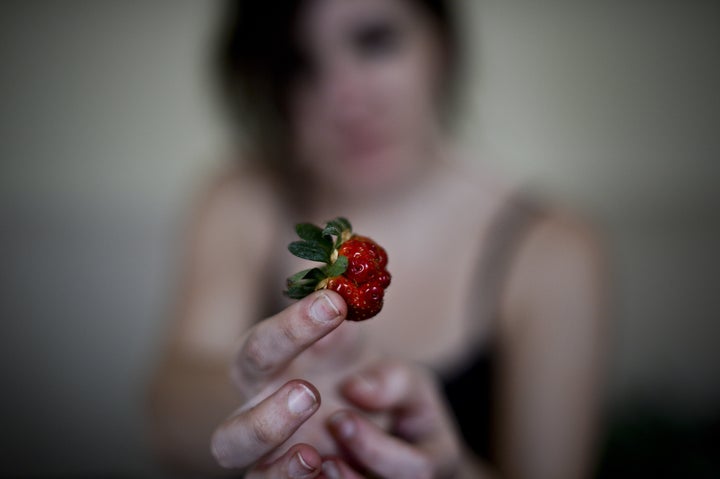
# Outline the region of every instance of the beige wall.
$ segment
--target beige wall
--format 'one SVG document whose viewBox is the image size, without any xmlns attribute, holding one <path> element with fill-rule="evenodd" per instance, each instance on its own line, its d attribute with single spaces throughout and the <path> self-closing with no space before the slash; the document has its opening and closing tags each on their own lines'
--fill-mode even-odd
<svg viewBox="0 0 720 479">
<path fill-rule="evenodd" d="M 474 112 L 468 137 L 492 164 L 540 184 L 590 213 L 605 227 L 617 276 L 618 318 L 614 343 L 612 393 L 616 399 L 643 394 L 661 402 L 675 402 L 687 407 L 711 407 L 720 397 L 720 350 L 713 345 L 720 335 L 720 300 L 713 292 L 713 264 L 719 264 L 720 214 L 720 93 L 720 56 L 719 5 L 715 2 L 569 2 L 482 2 L 465 2 L 473 7 L 472 21 L 477 53 Z"/>
<path fill-rule="evenodd" d="M 0 289 L 3 435 L 0 450 L 9 453 L 4 467 L 11 471 L 151 471 L 142 453 L 141 390 L 166 316 L 176 266 L 178 226 L 191 195 L 222 150 L 223 131 L 207 97 L 203 57 L 218 4 L 207 2 L 15 1 L 0 4 Z M 718 60 L 720 8 L 711 2 L 466 2 L 476 47 L 472 60 L 477 74 L 470 91 L 463 139 L 476 158 L 515 177 L 529 179 L 567 203 L 594 216 L 607 235 L 617 276 L 618 316 L 612 342 L 611 397 L 614 404 L 645 396 L 683 414 L 708 412 L 720 399 L 719 301 L 714 285 L 720 235 L 718 181 L 720 150 L 720 66 Z"/>
</svg>

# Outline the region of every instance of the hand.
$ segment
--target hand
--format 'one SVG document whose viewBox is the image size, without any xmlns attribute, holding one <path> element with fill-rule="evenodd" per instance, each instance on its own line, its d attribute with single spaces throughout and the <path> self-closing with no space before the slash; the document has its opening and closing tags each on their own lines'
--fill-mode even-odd
<svg viewBox="0 0 720 479">
<path fill-rule="evenodd" d="M 456 429 L 432 375 L 421 367 L 398 361 L 386 361 L 372 365 L 352 377 L 342 385 L 342 394 L 353 404 L 366 411 L 388 411 L 392 420 L 389 434 L 356 412 L 345 410 L 338 411 L 328 419 L 328 427 L 342 448 L 345 457 L 326 459 L 323 464 L 323 473 L 329 479 L 354 479 L 365 477 L 364 473 L 385 478 L 410 479 L 455 477 L 459 469 L 460 445 Z"/>
<path fill-rule="evenodd" d="M 323 402 L 324 414 L 319 414 L 321 398 L 318 390 L 337 391 L 340 380 L 359 364 L 362 354 L 357 327 L 344 321 L 347 308 L 341 297 L 330 290 L 312 294 L 280 313 L 257 324 L 243 335 L 231 371 L 231 377 L 240 394 L 242 405 L 216 429 L 211 442 L 212 453 L 221 465 L 228 468 L 248 469 L 246 477 L 314 477 L 319 471 L 321 461 L 320 454 L 331 454 L 338 450 L 324 426 L 324 422 L 331 411 L 345 405 L 337 394 L 326 394 Z M 284 453 L 281 446 L 286 443 L 293 446 Z M 312 379 L 313 383 L 298 378 Z"/>
</svg>

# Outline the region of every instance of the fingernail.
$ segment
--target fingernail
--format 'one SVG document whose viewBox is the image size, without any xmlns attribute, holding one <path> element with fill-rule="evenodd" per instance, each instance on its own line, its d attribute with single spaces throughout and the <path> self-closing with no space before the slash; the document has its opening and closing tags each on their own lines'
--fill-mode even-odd
<svg viewBox="0 0 720 479">
<path fill-rule="evenodd" d="M 343 479 L 339 469 L 335 463 L 330 461 L 327 461 L 322 464 L 322 471 L 328 479 Z"/>
<path fill-rule="evenodd" d="M 317 401 L 315 394 L 307 386 L 300 384 L 291 390 L 288 396 L 288 408 L 291 413 L 298 415 L 306 413 L 314 407 Z"/>
<path fill-rule="evenodd" d="M 306 477 L 311 473 L 315 472 L 316 468 L 308 464 L 301 454 L 298 451 L 293 457 L 289 463 L 288 468 L 288 472 L 291 478 L 301 478 Z"/>
<path fill-rule="evenodd" d="M 354 421 L 347 412 L 339 412 L 331 416 L 329 420 L 330 425 L 337 435 L 346 440 L 351 439 L 354 435 L 356 431 L 356 426 Z"/>
<path fill-rule="evenodd" d="M 320 323 L 326 323 L 335 319 L 340 315 L 340 311 L 326 294 L 321 293 L 312 304 L 310 308 L 310 314 L 313 320 Z"/>
</svg>

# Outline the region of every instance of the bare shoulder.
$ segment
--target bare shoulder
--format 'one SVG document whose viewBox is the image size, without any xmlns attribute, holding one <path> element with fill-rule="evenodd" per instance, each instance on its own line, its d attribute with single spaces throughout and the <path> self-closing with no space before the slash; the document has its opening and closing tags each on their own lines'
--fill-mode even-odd
<svg viewBox="0 0 720 479">
<path fill-rule="evenodd" d="M 601 229 L 587 219 L 573 212 L 559 209 L 554 209 L 547 212 L 529 231 L 517 253 L 516 259 L 511 270 L 504 300 L 504 311 L 510 312 L 510 316 L 528 316 L 527 311 L 548 306 L 553 308 L 582 302 L 589 307 L 598 307 L 604 292 L 607 264 L 605 241 Z"/>
<path fill-rule="evenodd" d="M 524 249 L 529 261 L 565 264 L 572 264 L 602 261 L 605 250 L 603 236 L 598 226 L 585 218 L 566 210 L 555 209 L 550 211 L 535 226 L 528 236 L 526 245 Z"/>
<path fill-rule="evenodd" d="M 265 211 L 269 208 L 275 207 L 276 197 L 275 185 L 270 174 L 259 168 L 248 167 L 238 164 L 226 164 L 210 173 L 205 183 L 201 188 L 196 204 L 197 210 L 206 214 L 212 213 L 225 216 L 226 221 L 238 217 L 238 213 L 250 213 L 254 211 Z"/>
<path fill-rule="evenodd" d="M 237 164 L 229 164 L 216 171 L 211 173 L 196 198 L 193 207 L 191 226 L 191 235 L 203 237 L 218 246 L 217 242 L 233 242 L 237 245 L 246 244 L 263 244 L 268 237 L 272 235 L 278 213 L 278 205 L 275 185 L 270 175 L 260 169 L 248 167 Z"/>
</svg>

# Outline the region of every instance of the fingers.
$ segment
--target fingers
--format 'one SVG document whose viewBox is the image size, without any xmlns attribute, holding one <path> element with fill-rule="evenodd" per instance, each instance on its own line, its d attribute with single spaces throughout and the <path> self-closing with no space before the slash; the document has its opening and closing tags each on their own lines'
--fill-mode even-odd
<svg viewBox="0 0 720 479">
<path fill-rule="evenodd" d="M 234 381 L 243 394 L 251 395 L 258 391 L 267 379 L 280 370 L 300 353 L 333 330 L 342 323 L 347 311 L 346 304 L 337 293 L 330 291 L 319 291 L 296 303 L 276 315 L 261 322 L 247 332 L 241 340 L 241 347 L 232 373 Z"/>
<path fill-rule="evenodd" d="M 359 406 L 369 410 L 379 410 L 405 408 L 410 408 L 430 399 L 429 394 L 434 386 L 432 379 L 418 369 L 397 361 L 386 361 L 371 365 L 351 377 L 341 385 L 341 392 Z"/>
<path fill-rule="evenodd" d="M 426 371 L 413 365 L 397 361 L 385 361 L 370 366 L 347 380 L 341 387 L 341 391 L 350 402 L 368 411 L 390 411 L 392 419 L 391 433 L 413 443 L 429 454 L 438 463 L 443 465 L 451 463 L 459 453 L 459 447 L 457 427 L 437 386 L 435 379 Z"/>
<path fill-rule="evenodd" d="M 268 464 L 264 464 L 254 467 L 243 476 L 247 479 L 277 478 L 300 479 L 307 479 L 316 478 L 321 473 L 322 459 L 317 451 L 311 446 L 304 444 L 297 444 L 292 447 L 278 459 Z"/>
<path fill-rule="evenodd" d="M 274 393 L 253 407 L 229 418 L 214 432 L 211 443 L 212 453 L 220 465 L 227 468 L 243 468 L 254 463 L 288 439 L 302 423 L 310 417 L 320 406 L 320 395 L 312 384 L 299 380 L 294 380 L 288 382 Z"/>
<path fill-rule="evenodd" d="M 369 421 L 350 411 L 340 411 L 331 416 L 328 423 L 330 431 L 349 456 L 359 463 L 362 467 L 383 477 L 398 479 L 420 479 L 433 477 L 433 466 L 429 458 L 418 449 L 399 439 L 389 435 Z"/>
</svg>

